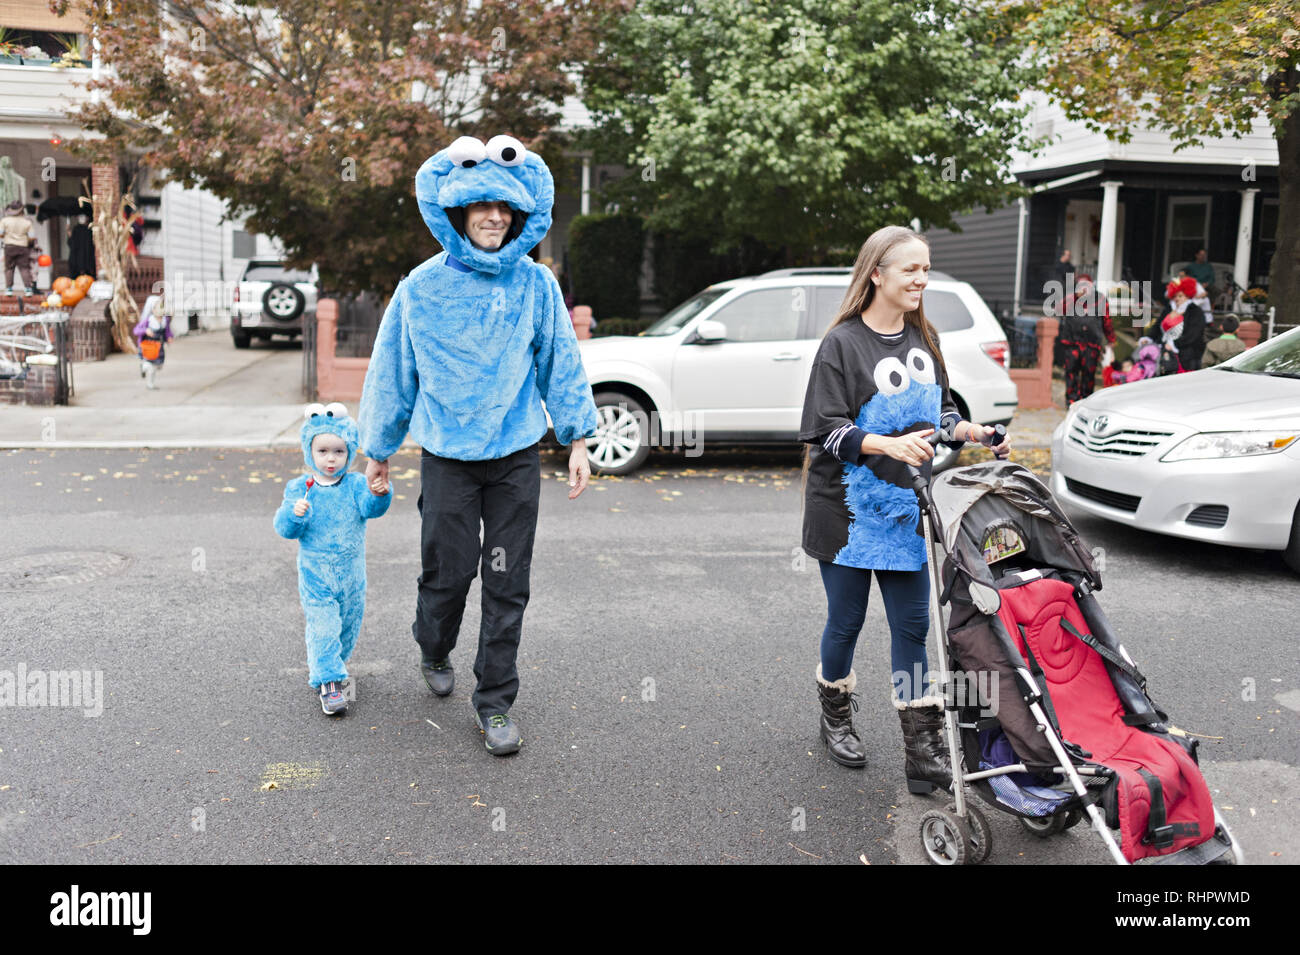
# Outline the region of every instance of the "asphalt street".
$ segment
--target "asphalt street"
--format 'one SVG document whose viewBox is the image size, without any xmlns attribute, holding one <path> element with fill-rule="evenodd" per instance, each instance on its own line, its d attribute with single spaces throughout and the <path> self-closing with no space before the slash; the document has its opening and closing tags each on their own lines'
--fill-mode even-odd
<svg viewBox="0 0 1300 955">
<path fill-rule="evenodd" d="M 523 729 L 524 749 L 508 759 L 485 753 L 468 705 L 479 616 L 475 583 L 456 652 L 457 686 L 451 698 L 435 699 L 420 681 L 411 629 L 418 569 L 417 454 L 394 456 L 394 507 L 368 531 L 368 607 L 353 666 L 356 698 L 343 719 L 324 717 L 308 685 L 293 543 L 276 537 L 270 518 L 302 461 L 298 450 L 56 450 L 0 451 L 6 518 L 0 545 L 0 669 L 102 672 L 102 716 L 74 707 L 0 707 L 0 859 L 7 863 L 493 862 L 920 863 L 919 817 L 935 800 L 905 793 L 898 723 L 888 699 L 887 630 L 874 601 L 856 658 L 868 769 L 856 772 L 831 763 L 818 739 L 814 671 L 825 606 L 815 562 L 799 560 L 799 459 L 785 452 L 658 456 L 636 477 L 600 480 L 570 503 L 559 454 L 544 455 L 541 514 L 520 663 L 522 690 L 513 712 Z M 1080 517 L 1077 526 L 1105 560 L 1102 604 L 1176 724 L 1201 738 L 1201 763 L 1218 805 L 1255 863 L 1296 863 L 1300 688 L 1295 653 L 1300 582 L 1275 555 L 1197 545 Z M 993 814 L 993 863 L 1105 863 L 1101 842 L 1083 826 L 1044 842 L 1025 834 L 1010 817 Z"/>
</svg>

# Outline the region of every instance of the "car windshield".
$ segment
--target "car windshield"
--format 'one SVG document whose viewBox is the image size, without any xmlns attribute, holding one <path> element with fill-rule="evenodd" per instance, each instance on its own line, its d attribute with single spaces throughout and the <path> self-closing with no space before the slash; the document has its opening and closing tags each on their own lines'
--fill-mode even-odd
<svg viewBox="0 0 1300 955">
<path fill-rule="evenodd" d="M 310 272 L 302 270 L 291 270 L 279 265 L 267 264 L 251 264 L 247 268 L 242 281 L 280 281 L 294 283 L 311 281 Z"/>
<path fill-rule="evenodd" d="M 1232 371 L 1271 375 L 1281 377 L 1300 377 L 1300 329 L 1297 329 L 1259 345 L 1224 366 Z"/>
<path fill-rule="evenodd" d="M 640 334 L 646 336 L 664 336 L 676 333 L 691 319 L 710 304 L 726 293 L 727 289 L 709 288 L 697 294 L 671 310 Z"/>
</svg>

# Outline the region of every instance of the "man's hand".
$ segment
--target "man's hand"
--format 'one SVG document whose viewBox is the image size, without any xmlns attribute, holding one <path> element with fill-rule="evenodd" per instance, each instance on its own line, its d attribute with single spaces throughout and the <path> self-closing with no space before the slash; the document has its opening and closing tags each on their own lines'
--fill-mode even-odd
<svg viewBox="0 0 1300 955">
<path fill-rule="evenodd" d="M 387 461 L 380 461 L 369 459 L 366 469 L 366 480 L 372 494 L 376 496 L 384 496 L 389 492 L 388 480 L 389 466 Z"/>
<path fill-rule="evenodd" d="M 569 500 L 576 499 L 588 486 L 590 479 L 590 472 L 585 439 L 579 438 L 574 441 L 570 447 L 569 470 Z"/>
</svg>

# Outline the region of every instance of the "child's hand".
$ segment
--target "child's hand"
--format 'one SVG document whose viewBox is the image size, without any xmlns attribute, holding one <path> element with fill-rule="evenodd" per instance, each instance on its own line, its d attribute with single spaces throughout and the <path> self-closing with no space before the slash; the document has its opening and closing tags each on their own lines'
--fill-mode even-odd
<svg viewBox="0 0 1300 955">
<path fill-rule="evenodd" d="M 388 483 L 384 477 L 378 476 L 369 482 L 369 488 L 372 493 L 377 496 L 383 496 L 389 493 L 390 489 Z"/>
<path fill-rule="evenodd" d="M 304 497 L 296 502 L 293 509 L 295 516 L 301 517 L 305 515 L 310 507 L 309 501 Z"/>
</svg>

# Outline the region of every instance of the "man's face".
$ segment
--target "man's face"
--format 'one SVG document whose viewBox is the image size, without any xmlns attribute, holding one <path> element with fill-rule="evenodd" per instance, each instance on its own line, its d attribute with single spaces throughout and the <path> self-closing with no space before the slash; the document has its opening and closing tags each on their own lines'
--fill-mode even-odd
<svg viewBox="0 0 1300 955">
<path fill-rule="evenodd" d="M 489 251 L 496 250 L 502 245 L 512 218 L 512 211 L 505 202 L 476 202 L 466 206 L 466 235 L 475 247 Z"/>
<path fill-rule="evenodd" d="M 1205 263 L 1207 256 L 1206 250 L 1202 249 L 1197 252 L 1195 257 L 1195 261 L 1202 264 Z"/>
</svg>

